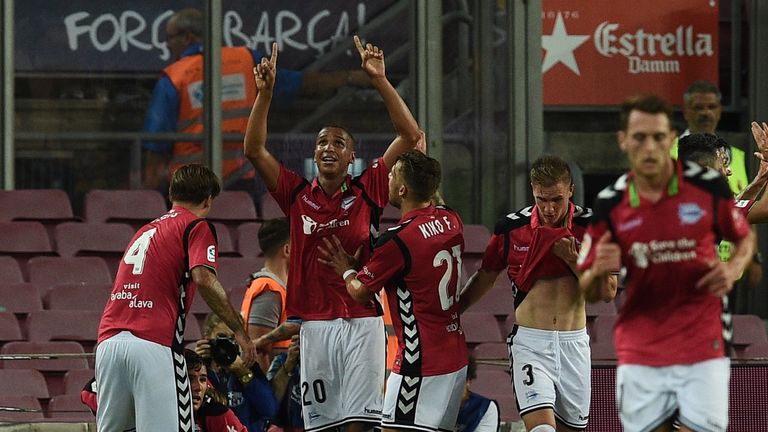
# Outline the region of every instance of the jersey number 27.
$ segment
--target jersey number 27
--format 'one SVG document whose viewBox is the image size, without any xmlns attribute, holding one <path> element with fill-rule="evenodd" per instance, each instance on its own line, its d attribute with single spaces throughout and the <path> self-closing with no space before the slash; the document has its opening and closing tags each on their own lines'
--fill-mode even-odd
<svg viewBox="0 0 768 432">
<path fill-rule="evenodd" d="M 447 250 L 442 250 L 437 253 L 433 260 L 433 267 L 438 268 L 447 263 L 446 269 L 439 283 L 439 295 L 442 309 L 448 311 L 455 302 L 458 302 L 460 293 L 457 287 L 461 280 L 462 269 L 461 246 L 456 245 L 452 247 L 450 252 Z M 454 283 L 451 283 L 453 270 L 455 266 L 457 275 Z"/>
</svg>

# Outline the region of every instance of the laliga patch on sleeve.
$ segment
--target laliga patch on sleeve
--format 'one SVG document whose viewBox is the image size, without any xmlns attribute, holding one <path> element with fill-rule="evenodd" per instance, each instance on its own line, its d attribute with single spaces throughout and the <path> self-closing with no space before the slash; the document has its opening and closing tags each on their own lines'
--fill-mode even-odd
<svg viewBox="0 0 768 432">
<path fill-rule="evenodd" d="M 210 262 L 215 262 L 216 254 L 214 245 L 210 245 L 207 249 L 207 260 Z"/>
</svg>

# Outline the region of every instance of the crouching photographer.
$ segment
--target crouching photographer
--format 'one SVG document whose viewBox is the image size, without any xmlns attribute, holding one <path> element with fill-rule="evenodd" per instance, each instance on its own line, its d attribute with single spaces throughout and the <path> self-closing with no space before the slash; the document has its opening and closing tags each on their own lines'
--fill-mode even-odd
<svg viewBox="0 0 768 432">
<path fill-rule="evenodd" d="M 214 397 L 231 408 L 243 424 L 247 427 L 249 432 L 264 432 L 278 411 L 278 403 L 270 385 L 257 363 L 250 368 L 246 368 L 239 354 L 239 348 L 234 339 L 234 334 L 218 316 L 210 314 L 204 325 L 203 334 L 204 339 L 197 341 L 195 351 L 199 356 L 203 358 L 208 368 L 208 378 L 211 385 L 215 390 Z"/>
</svg>

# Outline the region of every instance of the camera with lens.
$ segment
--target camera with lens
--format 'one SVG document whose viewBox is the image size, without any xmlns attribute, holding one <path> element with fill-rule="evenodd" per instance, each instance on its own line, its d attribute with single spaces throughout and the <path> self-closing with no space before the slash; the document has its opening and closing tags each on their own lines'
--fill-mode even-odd
<svg viewBox="0 0 768 432">
<path fill-rule="evenodd" d="M 234 362 L 240 352 L 239 347 L 233 338 L 226 336 L 217 336 L 217 337 L 209 341 L 212 359 L 220 366 L 228 366 Z"/>
</svg>

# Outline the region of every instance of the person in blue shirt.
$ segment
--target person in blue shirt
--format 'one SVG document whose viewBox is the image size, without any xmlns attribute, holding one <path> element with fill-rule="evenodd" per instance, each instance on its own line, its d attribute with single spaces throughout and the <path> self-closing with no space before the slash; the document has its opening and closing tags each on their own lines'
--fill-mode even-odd
<svg viewBox="0 0 768 432">
<path fill-rule="evenodd" d="M 477 365 L 476 360 L 473 356 L 469 356 L 469 362 L 467 368 L 467 377 L 462 402 L 457 421 L 456 432 L 498 432 L 500 425 L 498 404 L 496 401 L 470 391 L 471 382 L 477 378 Z"/>
</svg>

